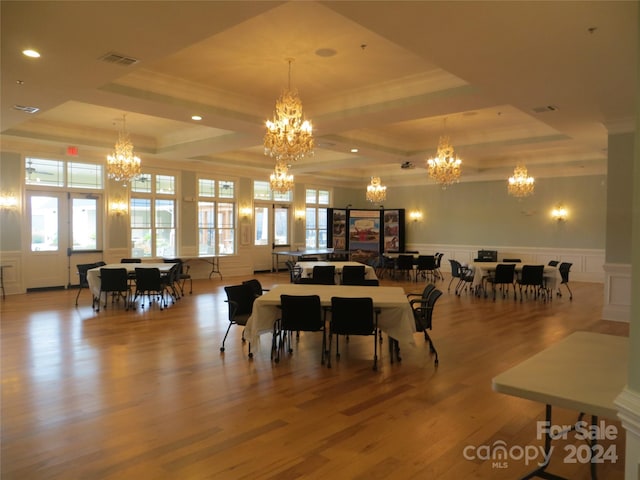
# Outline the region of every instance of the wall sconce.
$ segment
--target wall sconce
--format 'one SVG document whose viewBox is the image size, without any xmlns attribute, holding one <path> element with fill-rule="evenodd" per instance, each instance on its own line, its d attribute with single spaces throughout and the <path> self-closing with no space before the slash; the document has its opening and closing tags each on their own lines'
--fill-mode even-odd
<svg viewBox="0 0 640 480">
<path fill-rule="evenodd" d="M 2 193 L 0 196 L 0 209 L 4 211 L 9 211 L 18 209 L 18 199 L 16 195 L 12 193 Z"/>
<path fill-rule="evenodd" d="M 568 217 L 568 212 L 566 208 L 562 206 L 557 206 L 559 207 L 554 208 L 551 213 L 552 218 L 557 221 L 560 222 L 566 221 Z"/>
<path fill-rule="evenodd" d="M 421 211 L 417 210 L 415 210 L 410 212 L 409 213 L 409 217 L 411 221 L 416 222 L 422 220 L 423 215 Z"/>
<path fill-rule="evenodd" d="M 125 215 L 128 213 L 128 206 L 126 202 L 122 201 L 113 201 L 115 202 L 111 202 L 109 207 L 111 214 L 118 216 Z"/>
<path fill-rule="evenodd" d="M 306 213 L 304 209 L 296 209 L 295 212 L 295 218 L 297 221 L 301 221 L 305 219 Z"/>
<path fill-rule="evenodd" d="M 252 211 L 251 207 L 245 206 L 244 207 L 240 207 L 240 208 L 239 212 L 241 217 L 244 219 L 248 219 L 251 215 Z"/>
</svg>

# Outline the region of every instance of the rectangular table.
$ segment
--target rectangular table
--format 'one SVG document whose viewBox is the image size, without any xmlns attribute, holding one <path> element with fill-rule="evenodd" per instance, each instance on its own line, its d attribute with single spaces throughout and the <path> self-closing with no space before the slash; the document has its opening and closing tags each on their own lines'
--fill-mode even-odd
<svg viewBox="0 0 640 480">
<path fill-rule="evenodd" d="M 279 251 L 274 250 L 272 253 L 272 271 L 278 271 L 279 263 L 278 257 L 282 256 L 299 261 L 303 260 L 306 257 L 310 257 L 325 258 L 329 255 L 334 253 L 334 248 L 322 248 L 320 249 L 294 250 L 288 251 L 283 250 Z"/>
<path fill-rule="evenodd" d="M 617 410 L 614 404 L 615 398 L 621 393 L 627 382 L 629 338 L 588 332 L 575 332 L 554 345 L 493 378 L 492 387 L 494 391 L 535 401 L 546 404 L 546 424 L 552 426 L 551 410 L 553 406 L 572 410 L 592 416 L 592 425 L 597 425 L 597 416 L 617 420 Z M 522 478 L 561 478 L 545 472 L 548 462 Z M 545 455 L 550 452 L 552 436 L 548 431 L 545 437 Z M 595 463 L 591 463 L 592 478 L 595 478 Z"/>
<path fill-rule="evenodd" d="M 135 268 L 158 268 L 161 273 L 168 273 L 171 268 L 176 264 L 173 263 L 116 263 L 112 264 L 107 264 L 97 268 L 91 269 L 87 271 L 87 280 L 91 293 L 92 291 L 93 298 L 100 298 L 100 289 L 101 285 L 100 278 L 100 268 L 125 268 L 129 274 L 130 273 L 135 272 Z"/>
<path fill-rule="evenodd" d="M 322 306 L 331 306 L 331 297 L 369 297 L 373 299 L 374 307 L 382 309 L 378 319 L 379 328 L 402 344 L 409 345 L 415 345 L 413 336 L 416 331 L 413 312 L 402 287 L 375 287 L 357 286 L 323 285 L 287 284 L 274 286 L 271 290 L 256 299 L 253 306 L 253 312 L 245 327 L 245 337 L 251 342 L 252 350 L 258 350 L 260 334 L 273 333 L 273 326 L 280 314 L 280 295 L 319 295 Z"/>
<path fill-rule="evenodd" d="M 341 274 L 344 266 L 365 266 L 365 279 L 374 280 L 377 278 L 374 268 L 368 265 L 365 265 L 359 262 L 334 262 L 320 261 L 308 262 L 302 261 L 296 263 L 296 266 L 301 268 L 301 278 L 311 278 L 312 276 L 314 266 L 335 266 L 335 276 L 336 284 L 341 284 Z"/>
<path fill-rule="evenodd" d="M 473 270 L 474 275 L 472 285 L 474 289 L 478 288 L 482 286 L 482 278 L 490 273 L 495 271 L 498 264 L 510 264 L 513 262 L 473 262 L 470 266 Z M 551 291 L 555 290 L 560 285 L 562 278 L 558 268 L 553 266 L 545 265 L 544 268 L 544 279 L 548 289 Z M 516 273 L 521 272 L 524 265 L 535 265 L 531 263 L 514 263 Z"/>
</svg>

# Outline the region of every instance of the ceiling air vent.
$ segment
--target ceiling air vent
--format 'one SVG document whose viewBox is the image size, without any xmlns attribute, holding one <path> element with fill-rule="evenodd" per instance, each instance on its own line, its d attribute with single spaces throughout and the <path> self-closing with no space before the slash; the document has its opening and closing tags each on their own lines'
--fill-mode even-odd
<svg viewBox="0 0 640 480">
<path fill-rule="evenodd" d="M 558 107 L 554 105 L 548 105 L 546 106 L 545 106 L 533 108 L 534 113 L 541 113 L 557 111 Z"/>
<path fill-rule="evenodd" d="M 137 64 L 140 60 L 131 57 L 113 52 L 109 52 L 100 57 L 99 56 L 99 60 L 107 63 L 115 64 L 128 67 Z"/>
<path fill-rule="evenodd" d="M 41 110 L 37 107 L 18 105 L 17 104 L 12 107 L 16 110 L 24 112 L 24 113 L 33 114 Z"/>
</svg>

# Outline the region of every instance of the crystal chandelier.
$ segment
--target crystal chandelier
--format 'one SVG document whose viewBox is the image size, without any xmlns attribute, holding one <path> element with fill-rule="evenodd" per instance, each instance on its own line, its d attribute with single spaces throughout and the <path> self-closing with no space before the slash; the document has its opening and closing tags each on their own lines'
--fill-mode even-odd
<svg viewBox="0 0 640 480">
<path fill-rule="evenodd" d="M 427 160 L 428 175 L 444 188 L 454 183 L 458 182 L 461 172 L 461 160 L 455 157 L 454 149 L 450 142 L 449 137 L 442 135 L 439 140 L 436 157 Z"/>
<path fill-rule="evenodd" d="M 522 198 L 531 195 L 534 191 L 534 178 L 529 176 L 526 167 L 522 165 L 518 165 L 514 170 L 514 174 L 508 180 L 508 193 L 515 197 Z"/>
<path fill-rule="evenodd" d="M 371 183 L 367 187 L 366 196 L 366 200 L 373 203 L 380 203 L 386 199 L 386 186 L 381 185 L 381 181 L 379 177 L 371 177 Z"/>
<path fill-rule="evenodd" d="M 118 134 L 118 140 L 115 145 L 114 151 L 107 157 L 107 173 L 108 177 L 118 182 L 123 182 L 124 185 L 138 177 L 141 173 L 141 162 L 140 158 L 134 155 L 133 147 L 129 135 L 126 130 L 126 115 L 123 115 L 122 127 Z"/>
<path fill-rule="evenodd" d="M 266 120 L 267 133 L 264 138 L 264 152 L 278 162 L 287 162 L 296 161 L 313 154 L 314 143 L 311 122 L 303 119 L 302 104 L 296 89 L 291 90 L 291 67 L 292 59 L 288 59 L 289 65 L 289 75 L 288 88 L 284 90 L 276 102 L 273 121 Z"/>
<path fill-rule="evenodd" d="M 294 176 L 288 173 L 288 166 L 281 162 L 277 162 L 275 166 L 275 170 L 270 176 L 270 187 L 272 191 L 283 194 L 288 192 L 292 190 L 294 185 Z"/>
</svg>

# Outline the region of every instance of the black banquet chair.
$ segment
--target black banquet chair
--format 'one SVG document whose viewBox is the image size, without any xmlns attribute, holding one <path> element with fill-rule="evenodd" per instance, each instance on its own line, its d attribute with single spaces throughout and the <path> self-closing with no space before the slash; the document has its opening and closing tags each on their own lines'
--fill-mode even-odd
<svg viewBox="0 0 640 480">
<path fill-rule="evenodd" d="M 544 265 L 523 265 L 520 277 L 516 280 L 519 287 L 520 299 L 522 302 L 524 293 L 532 292 L 534 298 L 537 298 L 543 295 L 546 301 L 546 292 L 544 284 Z"/>
<path fill-rule="evenodd" d="M 498 264 L 493 274 L 486 278 L 486 281 L 492 285 L 493 299 L 495 302 L 496 298 L 496 289 L 499 284 L 503 294 L 503 298 L 507 297 L 509 292 L 509 288 L 513 286 L 514 300 L 516 299 L 516 294 L 514 280 L 515 282 L 515 264 L 511 263 L 512 264 Z M 485 298 L 487 295 L 485 289 Z"/>
<path fill-rule="evenodd" d="M 227 296 L 228 310 L 228 316 L 229 324 L 226 331 L 220 348 L 220 352 L 225 352 L 225 342 L 230 330 L 233 325 L 245 326 L 253 310 L 253 303 L 256 298 L 251 286 L 244 284 L 225 286 L 224 289 Z M 249 343 L 249 350 L 248 355 L 250 358 L 254 355 L 251 352 L 251 346 Z M 242 342 L 245 343 L 244 330 L 242 336 Z"/>
<path fill-rule="evenodd" d="M 342 269 L 342 285 L 363 285 L 365 278 L 365 265 L 345 265 Z"/>
<path fill-rule="evenodd" d="M 89 286 L 87 276 L 87 271 L 94 268 L 98 268 L 96 263 L 90 263 L 86 264 L 77 264 L 77 271 L 79 279 L 79 288 L 76 296 L 75 305 L 78 306 L 78 300 L 82 289 L 87 288 L 88 290 Z M 92 299 L 92 305 L 96 304 L 95 303 L 95 299 Z"/>
<path fill-rule="evenodd" d="M 409 280 L 411 280 L 413 270 L 414 260 L 413 255 L 399 255 L 396 260 L 395 271 L 396 273 L 400 272 L 403 276 L 408 276 Z"/>
<path fill-rule="evenodd" d="M 312 276 L 313 282 L 311 282 L 315 284 L 330 285 L 335 285 L 335 265 L 317 265 L 313 267 Z"/>
<path fill-rule="evenodd" d="M 292 332 L 322 332 L 322 341 L 321 364 L 324 364 L 325 359 L 326 341 L 325 322 L 323 317 L 320 297 L 317 295 L 281 295 L 281 315 L 274 325 L 274 339 L 273 348 L 276 352 L 275 362 L 278 363 L 280 359 L 280 351 L 287 348 L 289 354 L 293 353 L 292 343 L 293 339 Z"/>
<path fill-rule="evenodd" d="M 449 259 L 451 267 L 451 279 L 449 283 L 448 290 L 449 292 L 452 282 L 457 278 L 458 280 L 454 289 L 454 293 L 457 295 L 460 295 L 462 291 L 468 287 L 473 282 L 474 274 L 472 270 L 467 267 L 463 267 L 459 261 L 453 259 Z"/>
<path fill-rule="evenodd" d="M 436 302 L 442 295 L 442 291 L 438 289 L 433 289 L 426 300 L 421 300 L 420 303 L 413 306 L 413 310 L 416 327 L 416 331 L 424 333 L 424 337 L 429 343 L 430 352 L 435 355 L 434 364 L 437 367 L 439 363 L 438 353 L 432 340 L 427 330 L 432 330 L 433 320 L 433 313 Z"/>
<path fill-rule="evenodd" d="M 562 262 L 558 267 L 560 273 L 562 278 L 561 285 L 565 285 L 565 286 L 569 292 L 570 300 L 572 300 L 572 292 L 568 284 L 569 280 L 569 274 L 572 264 L 568 262 Z M 558 289 L 558 296 L 562 295 L 559 287 Z"/>
<path fill-rule="evenodd" d="M 362 336 L 373 336 L 374 351 L 373 364 L 373 370 L 377 370 L 377 355 L 378 321 L 379 309 L 374 308 L 372 299 L 367 297 L 355 298 L 332 297 L 331 302 L 331 316 L 329 334 L 329 343 L 327 365 L 331 369 L 331 351 L 334 334 L 336 337 L 336 359 L 340 359 L 339 342 L 339 335 L 344 335 L 348 338 L 355 335 Z"/>
<path fill-rule="evenodd" d="M 163 310 L 166 306 L 166 299 L 165 294 L 168 285 L 161 275 L 159 268 L 145 268 L 137 267 L 135 270 L 135 284 L 136 286 L 134 298 L 134 302 L 140 296 L 142 300 L 141 306 L 144 310 L 144 297 L 147 297 L 149 308 L 151 304 L 154 298 L 158 299 L 160 310 Z"/>
<path fill-rule="evenodd" d="M 432 255 L 419 255 L 416 261 L 416 268 L 415 277 L 416 283 L 418 279 L 418 275 L 422 276 L 423 279 L 428 280 L 435 281 L 437 277 L 437 263 L 436 256 Z"/>
<path fill-rule="evenodd" d="M 96 302 L 96 310 L 100 311 L 100 299 L 103 292 L 105 296 L 104 308 L 107 309 L 107 297 L 110 292 L 112 295 L 112 304 L 117 299 L 124 298 L 125 309 L 128 311 L 131 297 L 131 289 L 130 289 L 128 276 L 126 268 L 100 268 L 100 279 L 101 281 L 100 294 Z"/>
<path fill-rule="evenodd" d="M 167 258 L 163 259 L 164 263 L 178 263 L 179 265 L 176 282 L 180 291 L 180 296 L 184 296 L 186 282 L 187 280 L 190 282 L 189 289 L 189 293 L 192 294 L 192 278 L 189 272 L 190 268 L 190 265 L 186 263 L 180 258 L 174 258 L 170 259 Z"/>
</svg>

